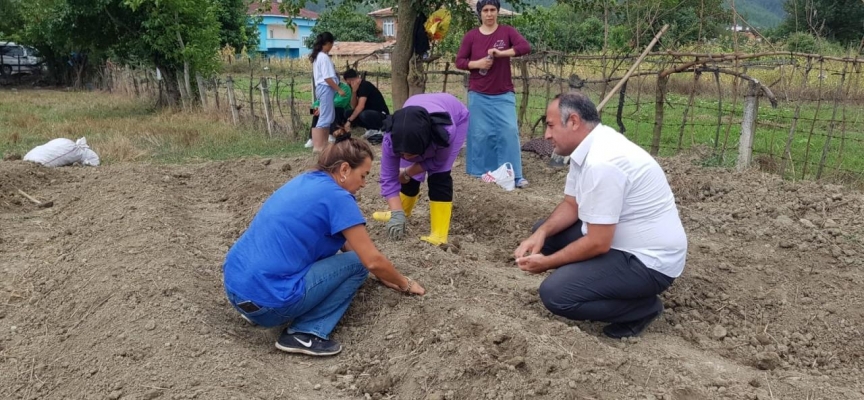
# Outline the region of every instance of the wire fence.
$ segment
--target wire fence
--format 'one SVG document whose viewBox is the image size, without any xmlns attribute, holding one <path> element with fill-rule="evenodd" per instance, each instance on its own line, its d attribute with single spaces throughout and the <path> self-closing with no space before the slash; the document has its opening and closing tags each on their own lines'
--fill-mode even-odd
<svg viewBox="0 0 864 400">
<path fill-rule="evenodd" d="M 793 179 L 824 179 L 846 183 L 864 182 L 864 59 L 783 52 L 716 54 L 664 52 L 649 54 L 602 110 L 603 123 L 613 126 L 654 155 L 671 155 L 695 147 L 711 150 L 703 161 L 706 165 L 730 166 L 754 163 L 761 168 Z M 229 124 L 251 124 L 272 136 L 305 141 L 312 119 L 310 109 L 313 101 L 310 63 L 306 60 L 281 60 L 256 58 L 227 62 L 221 75 L 211 79 L 194 79 L 197 95 L 194 99 L 184 98 L 184 104 L 216 110 Z M 544 52 L 512 60 L 512 73 L 517 99 L 516 113 L 524 141 L 543 136 L 545 107 L 556 94 L 569 90 L 582 90 L 599 104 L 635 61 L 638 55 L 568 55 Z M 467 72 L 456 69 L 452 60 L 436 59 L 411 68 L 408 79 L 428 92 L 448 92 L 467 102 Z M 156 72 L 106 65 L 100 80 L 102 88 L 155 99 L 163 92 Z M 390 62 L 377 57 L 334 60 L 339 71 L 351 66 L 390 98 Z"/>
</svg>

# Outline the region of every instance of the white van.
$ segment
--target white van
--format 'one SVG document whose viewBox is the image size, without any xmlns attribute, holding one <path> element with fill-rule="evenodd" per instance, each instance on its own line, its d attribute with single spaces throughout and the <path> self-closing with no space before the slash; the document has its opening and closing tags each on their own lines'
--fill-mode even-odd
<svg viewBox="0 0 864 400">
<path fill-rule="evenodd" d="M 0 42 L 0 69 L 2 69 L 2 74 L 8 76 L 14 74 L 31 74 L 36 72 L 40 72 L 43 67 L 42 60 L 39 54 L 34 48 L 17 44 L 13 42 Z"/>
</svg>

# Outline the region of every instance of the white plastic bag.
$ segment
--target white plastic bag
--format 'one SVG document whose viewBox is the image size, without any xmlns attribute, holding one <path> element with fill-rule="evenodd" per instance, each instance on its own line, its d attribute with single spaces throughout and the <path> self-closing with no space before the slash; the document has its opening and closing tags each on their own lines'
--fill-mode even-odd
<svg viewBox="0 0 864 400">
<path fill-rule="evenodd" d="M 485 182 L 493 182 L 495 183 L 507 191 L 511 191 L 515 189 L 515 174 L 511 163 L 507 162 L 502 165 L 494 171 L 489 171 L 480 178 Z"/>
<path fill-rule="evenodd" d="M 97 166 L 101 163 L 99 157 L 95 152 L 91 150 L 87 144 L 86 139 L 82 137 L 75 142 L 71 140 L 63 138 L 54 139 L 43 145 L 38 146 L 29 151 L 23 158 L 23 160 L 37 163 L 49 167 L 59 167 L 73 164 L 77 162 L 84 165 Z"/>
</svg>

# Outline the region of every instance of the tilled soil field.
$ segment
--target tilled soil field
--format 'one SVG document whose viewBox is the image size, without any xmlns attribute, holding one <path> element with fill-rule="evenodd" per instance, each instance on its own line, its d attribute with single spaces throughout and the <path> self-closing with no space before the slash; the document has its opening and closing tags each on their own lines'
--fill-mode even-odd
<svg viewBox="0 0 864 400">
<path fill-rule="evenodd" d="M 864 234 L 864 203 L 860 192 L 821 183 L 794 183 L 754 171 L 739 173 L 698 167 L 695 155 L 660 160 L 673 186 L 690 243 L 686 271 L 664 296 L 667 311 L 641 338 L 618 341 L 603 337 L 598 323 L 568 321 L 552 316 L 538 300 L 537 288 L 544 277 L 525 274 L 513 264 L 512 251 L 534 222 L 548 214 L 561 198 L 566 170 L 551 169 L 525 152 L 526 174 L 533 186 L 512 192 L 464 176 L 462 164 L 455 168 L 456 195 L 450 245 L 438 249 L 418 239 L 428 231 L 428 199 L 422 198 L 410 222 L 407 240 L 388 242 L 382 225 L 369 218 L 368 228 L 384 253 L 429 290 L 426 297 L 405 297 L 369 279 L 333 336 L 346 348 L 338 357 L 320 359 L 284 354 L 273 347 L 278 331 L 248 327 L 224 300 L 220 265 L 227 250 L 247 226 L 260 204 L 277 188 L 310 165 L 310 158 L 255 159 L 182 165 L 119 164 L 98 167 L 49 169 L 20 161 L 0 161 L 0 399 L 774 399 L 864 399 L 861 368 L 864 363 L 862 241 Z M 374 173 L 357 200 L 366 215 L 384 207 Z M 19 189 L 41 200 L 55 202 L 52 208 L 39 208 L 18 193 Z"/>
</svg>

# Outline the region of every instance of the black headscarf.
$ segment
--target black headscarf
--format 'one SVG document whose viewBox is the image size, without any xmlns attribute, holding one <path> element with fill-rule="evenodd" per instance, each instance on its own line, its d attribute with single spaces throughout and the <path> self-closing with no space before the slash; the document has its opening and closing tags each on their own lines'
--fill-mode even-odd
<svg viewBox="0 0 864 400">
<path fill-rule="evenodd" d="M 385 119 L 382 131 L 391 132 L 392 147 L 395 154 L 408 154 L 423 155 L 432 143 L 442 147 L 449 147 L 449 135 L 444 127 L 453 123 L 448 112 L 435 112 L 430 114 L 425 108 L 418 106 L 406 106 Z"/>
<path fill-rule="evenodd" d="M 487 5 L 491 5 L 495 6 L 500 12 L 500 1 L 498 0 L 478 0 L 476 5 L 477 11 L 477 15 L 481 20 L 482 22 L 482 9 Z"/>
</svg>

